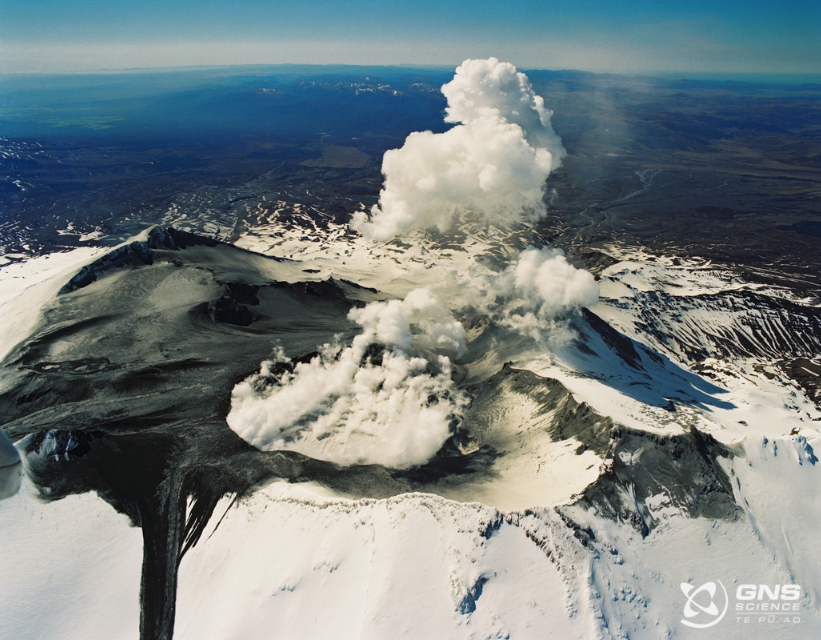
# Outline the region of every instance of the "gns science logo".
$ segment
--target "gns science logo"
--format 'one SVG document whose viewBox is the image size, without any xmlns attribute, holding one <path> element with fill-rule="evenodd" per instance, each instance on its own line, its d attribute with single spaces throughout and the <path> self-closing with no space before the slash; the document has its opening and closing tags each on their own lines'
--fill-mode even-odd
<svg viewBox="0 0 821 640">
<path fill-rule="evenodd" d="M 699 629 L 712 627 L 723 619 L 729 606 L 729 600 L 725 587 L 721 582 L 717 580 L 722 592 L 717 591 L 716 582 L 708 582 L 696 588 L 688 583 L 681 583 L 681 589 L 687 599 L 683 609 L 684 617 L 680 622 L 686 626 Z M 719 605 L 715 602 L 717 593 L 719 597 Z"/>
<path fill-rule="evenodd" d="M 771 623 L 780 622 L 794 624 L 800 622 L 800 606 L 801 587 L 795 584 L 773 585 L 764 585 L 742 584 L 737 587 L 735 595 L 735 618 L 737 623 Z M 683 609 L 684 618 L 680 623 L 691 628 L 704 629 L 716 625 L 726 616 L 730 603 L 726 589 L 720 580 L 705 583 L 697 588 L 688 583 L 681 583 L 680 587 L 686 599 Z"/>
</svg>

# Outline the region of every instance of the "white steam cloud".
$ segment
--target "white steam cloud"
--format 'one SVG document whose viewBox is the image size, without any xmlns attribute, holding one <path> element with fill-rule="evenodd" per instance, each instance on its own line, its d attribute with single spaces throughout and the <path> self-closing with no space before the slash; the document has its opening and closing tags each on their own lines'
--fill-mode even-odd
<svg viewBox="0 0 821 640">
<path fill-rule="evenodd" d="M 314 358 L 291 361 L 282 353 L 263 363 L 259 372 L 233 388 L 228 424 L 241 437 L 261 450 L 290 450 L 343 465 L 376 463 L 393 468 L 406 468 L 427 462 L 440 450 L 462 417 L 469 400 L 452 380 L 452 364 L 447 354 L 461 356 L 466 352 L 464 328 L 428 288 L 412 290 L 404 299 L 372 303 L 348 314 L 362 329 L 349 346 L 325 343 Z M 435 228 L 445 232 L 460 218 L 510 223 L 537 219 L 545 214 L 545 180 L 567 154 L 550 123 L 551 114 L 525 77 L 513 65 L 492 59 L 465 61 L 442 90 L 448 101 L 446 120 L 457 125 L 445 133 L 419 132 L 410 135 L 402 148 L 386 152 L 383 163 L 385 181 L 378 206 L 355 215 L 351 226 L 372 239 L 387 239 L 409 230 Z M 560 250 L 528 248 L 501 274 L 468 269 L 455 275 L 455 283 L 439 282 L 451 305 L 485 312 L 496 325 L 541 340 L 569 334 L 568 312 L 597 303 L 600 289 L 590 273 L 570 265 Z"/>
<path fill-rule="evenodd" d="M 422 356 L 427 351 L 465 352 L 465 330 L 427 289 L 416 289 L 402 301 L 376 302 L 350 312 L 349 317 L 364 329 L 347 348 L 326 343 L 314 359 L 291 366 L 283 354 L 263 363 L 260 372 L 234 387 L 228 425 L 243 439 L 262 450 L 293 450 L 312 457 L 345 465 L 375 463 L 394 468 L 405 468 L 427 462 L 450 436 L 452 423 L 460 417 L 467 401 L 451 380 L 451 362 L 445 354 Z"/>
<path fill-rule="evenodd" d="M 599 287 L 592 275 L 586 270 L 577 268 L 569 263 L 560 249 L 541 248 L 537 249 L 531 246 L 522 252 L 516 262 L 499 275 L 491 287 L 498 295 L 495 316 L 500 323 L 532 336 L 537 337 L 546 330 L 555 332 L 556 327 L 552 321 L 573 310 L 594 305 L 599 299 Z"/>
<path fill-rule="evenodd" d="M 373 206 L 369 217 L 363 210 L 354 215 L 351 226 L 368 238 L 385 240 L 412 229 L 436 228 L 445 232 L 460 214 L 477 214 L 489 221 L 513 222 L 539 219 L 545 216 L 544 194 L 545 182 L 550 172 L 559 166 L 566 152 L 551 125 L 552 112 L 545 107 L 543 99 L 535 94 L 528 79 L 511 64 L 492 58 L 485 60 L 466 60 L 457 69 L 453 80 L 441 88 L 448 101 L 446 121 L 459 124 L 445 133 L 415 132 L 407 138 L 403 147 L 385 152 L 382 169 L 385 180 L 378 205 Z"/>
<path fill-rule="evenodd" d="M 566 153 L 560 138 L 554 131 L 551 124 L 552 111 L 546 108 L 542 97 L 535 94 L 526 75 L 517 71 L 512 64 L 490 58 L 486 60 L 467 60 L 457 68 L 454 79 L 441 88 L 448 101 L 446 121 L 466 124 L 477 120 L 490 113 L 496 113 L 507 122 L 519 126 L 528 142 L 533 148 L 546 150 L 551 156 L 550 170 L 558 168 Z"/>
</svg>

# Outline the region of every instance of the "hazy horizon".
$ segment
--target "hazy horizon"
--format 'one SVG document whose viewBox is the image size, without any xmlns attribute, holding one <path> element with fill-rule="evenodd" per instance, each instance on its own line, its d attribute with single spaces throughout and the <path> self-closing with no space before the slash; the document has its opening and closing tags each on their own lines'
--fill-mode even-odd
<svg viewBox="0 0 821 640">
<path fill-rule="evenodd" d="M 273 6 L 260 0 L 246 0 L 232 8 L 209 1 L 196 3 L 185 0 L 168 6 L 146 3 L 113 6 L 89 0 L 68 4 L 47 0 L 37 3 L 9 0 L 0 11 L 0 73 L 89 72 L 120 69 L 261 64 L 343 64 L 364 65 L 455 66 L 467 58 L 499 57 L 527 69 L 576 69 L 584 71 L 636 74 L 732 74 L 821 75 L 821 13 L 813 3 L 802 0 L 779 3 L 763 1 L 712 3 L 702 0 L 671 8 L 642 0 L 626 6 L 595 0 L 572 6 L 547 6 L 527 0 L 514 0 L 503 7 L 486 2 L 415 3 L 354 1 L 341 6 L 321 0 L 305 3 L 280 2 Z"/>
<path fill-rule="evenodd" d="M 227 64 L 176 65 L 146 67 L 121 67 L 63 70 L 7 71 L 0 68 L 0 78 L 95 76 L 141 74 L 203 73 L 212 72 L 229 76 L 252 72 L 275 72 L 282 75 L 299 75 L 323 72 L 346 75 L 354 74 L 360 69 L 364 73 L 378 70 L 395 71 L 451 71 L 463 61 L 450 64 L 424 64 L 404 63 L 382 64 L 312 63 L 249 63 Z M 568 67 L 529 66 L 520 68 L 524 72 L 575 73 L 606 76 L 618 76 L 673 81 L 718 82 L 734 82 L 767 85 L 784 85 L 821 84 L 821 73 L 721 72 L 694 71 L 690 72 L 660 71 L 655 72 L 607 71 L 593 71 L 585 69 Z"/>
</svg>

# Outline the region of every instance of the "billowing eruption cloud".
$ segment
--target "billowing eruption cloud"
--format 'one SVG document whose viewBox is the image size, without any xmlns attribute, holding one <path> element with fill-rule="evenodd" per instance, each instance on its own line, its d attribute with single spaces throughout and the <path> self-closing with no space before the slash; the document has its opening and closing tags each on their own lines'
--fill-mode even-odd
<svg viewBox="0 0 821 640">
<path fill-rule="evenodd" d="M 326 343 L 317 356 L 307 362 L 290 363 L 283 353 L 263 363 L 260 372 L 234 387 L 228 424 L 242 439 L 263 450 L 293 450 L 312 457 L 342 464 L 376 463 L 395 468 L 405 468 L 427 462 L 443 445 L 468 401 L 451 380 L 451 361 L 442 352 L 461 354 L 465 348 L 465 330 L 426 288 L 412 291 L 403 301 L 376 302 L 350 312 L 349 317 L 363 328 L 348 348 Z"/>
<path fill-rule="evenodd" d="M 441 88 L 448 102 L 446 121 L 459 124 L 446 132 L 437 134 L 428 131 L 411 133 L 402 148 L 385 152 L 382 169 L 385 179 L 379 202 L 368 215 L 363 210 L 354 215 L 351 226 L 367 237 L 383 241 L 412 229 L 435 228 L 445 232 L 459 215 L 467 213 L 481 216 L 488 221 L 511 222 L 540 219 L 546 213 L 543 196 L 547 177 L 560 163 L 566 152 L 550 121 L 552 112 L 545 107 L 543 99 L 535 94 L 528 79 L 511 64 L 492 58 L 485 60 L 467 60 L 458 67 L 453 80 Z"/>
<path fill-rule="evenodd" d="M 569 264 L 561 250 L 547 248 L 537 249 L 531 246 L 521 253 L 516 263 L 508 267 L 491 286 L 497 294 L 496 316 L 501 323 L 535 337 L 546 329 L 554 329 L 553 321 L 573 310 L 594 305 L 599 300 L 599 287 L 592 275 L 587 270 L 579 269 Z"/>
<path fill-rule="evenodd" d="M 560 138 L 554 131 L 551 124 L 552 111 L 545 107 L 543 98 L 535 94 L 526 75 L 518 72 L 512 64 L 491 58 L 486 60 L 467 60 L 457 68 L 454 79 L 442 87 L 442 92 L 448 100 L 446 122 L 466 124 L 478 120 L 489 112 L 495 112 L 507 122 L 518 125 L 530 146 L 548 151 L 551 157 L 550 170 L 558 168 L 566 154 Z"/>
</svg>

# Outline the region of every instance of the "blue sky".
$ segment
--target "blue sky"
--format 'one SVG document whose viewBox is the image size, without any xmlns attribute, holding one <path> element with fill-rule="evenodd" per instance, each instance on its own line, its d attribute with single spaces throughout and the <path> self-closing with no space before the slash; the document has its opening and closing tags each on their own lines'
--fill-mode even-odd
<svg viewBox="0 0 821 640">
<path fill-rule="evenodd" d="M 635 73 L 718 73 L 821 74 L 821 4 L 817 0 L 751 1 L 607 2 L 600 0 L 551 1 L 507 0 L 503 2 L 431 0 L 336 0 L 237 0 L 230 2 L 179 0 L 0 0 L 0 71 L 71 71 L 116 68 L 265 63 L 318 63 L 455 65 L 464 58 L 496 55 L 524 68 L 576 69 Z"/>
</svg>

